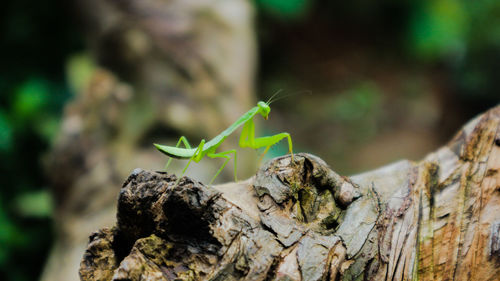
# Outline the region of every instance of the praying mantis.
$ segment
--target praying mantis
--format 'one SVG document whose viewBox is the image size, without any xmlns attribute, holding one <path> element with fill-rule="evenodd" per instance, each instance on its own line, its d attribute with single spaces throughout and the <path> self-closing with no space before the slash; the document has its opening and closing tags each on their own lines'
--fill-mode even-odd
<svg viewBox="0 0 500 281">
<path fill-rule="evenodd" d="M 235 149 L 225 151 L 217 153 L 216 150 L 225 140 L 229 136 L 237 129 L 241 126 L 243 126 L 239 141 L 239 146 L 243 148 L 247 147 L 255 149 L 266 147 L 263 153 L 262 157 L 266 154 L 270 147 L 274 145 L 283 139 L 287 137 L 289 151 L 293 161 L 292 141 L 289 133 L 284 132 L 271 136 L 267 136 L 255 138 L 255 128 L 253 118 L 259 113 L 266 121 L 271 110 L 270 105 L 274 96 L 274 94 L 267 102 L 259 101 L 256 106 L 251 109 L 244 114 L 230 126 L 218 135 L 209 141 L 202 139 L 199 145 L 193 149 L 186 138 L 187 137 L 181 136 L 176 146 L 169 146 L 154 144 L 159 151 L 170 157 L 165 167 L 166 170 L 173 158 L 180 159 L 189 159 L 180 176 L 177 181 L 183 176 L 192 161 L 199 162 L 206 156 L 212 158 L 225 158 L 225 161 L 208 184 L 211 184 L 224 168 L 231 158 L 230 154 L 234 154 L 234 176 L 236 182 L 237 180 L 237 153 Z M 180 148 L 181 142 L 186 148 Z"/>
</svg>

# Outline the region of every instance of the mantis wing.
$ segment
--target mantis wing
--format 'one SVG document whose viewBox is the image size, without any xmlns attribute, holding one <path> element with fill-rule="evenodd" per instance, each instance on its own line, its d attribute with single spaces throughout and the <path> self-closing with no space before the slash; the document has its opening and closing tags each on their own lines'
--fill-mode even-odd
<svg viewBox="0 0 500 281">
<path fill-rule="evenodd" d="M 154 144 L 157 149 L 161 152 L 173 158 L 182 159 L 187 159 L 191 158 L 197 149 L 198 148 L 193 148 L 189 149 L 185 148 L 181 148 L 172 146 L 167 146 L 156 144 Z"/>
</svg>

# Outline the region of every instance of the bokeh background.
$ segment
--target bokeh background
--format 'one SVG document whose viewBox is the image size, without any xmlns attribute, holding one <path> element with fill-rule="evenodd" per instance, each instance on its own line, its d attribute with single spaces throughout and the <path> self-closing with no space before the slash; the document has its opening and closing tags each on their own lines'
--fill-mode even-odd
<svg viewBox="0 0 500 281">
<path fill-rule="evenodd" d="M 219 11 L 216 1 L 205 1 L 191 13 L 192 6 L 182 7 L 181 1 L 101 1 L 48 1 L 7 0 L 0 11 L 0 257 L 0 280 L 77 280 L 75 265 L 60 264 L 57 259 L 69 251 L 74 253 L 68 261 L 77 260 L 83 253 L 82 246 L 72 248 L 72 230 L 85 237 L 98 225 L 111 225 L 107 216 L 94 225 L 77 222 L 98 217 L 97 210 L 112 209 L 119 185 L 134 167 L 161 169 L 164 159 L 151 147 L 152 142 L 174 142 L 181 133 L 197 144 L 202 137 L 208 138 L 233 121 L 259 99 L 265 100 L 278 91 L 283 98 L 273 104 L 269 121 L 257 123 L 261 135 L 284 131 L 291 132 L 295 150 L 313 153 L 327 161 L 337 172 L 347 175 L 362 172 L 401 159 L 418 160 L 442 145 L 470 118 L 496 105 L 500 99 L 500 2 L 496 0 L 427 0 L 387 1 L 265 0 L 243 1 L 238 8 L 224 9 L 224 22 L 204 11 Z M 254 173 L 256 153 L 252 151 L 240 157 L 241 167 L 237 173 L 246 177 Z M 189 174 L 202 181 L 218 167 L 198 166 Z M 268 158 L 286 153 L 288 148 L 284 144 L 271 149 Z M 75 274 L 65 276 L 50 272 L 56 267 L 67 267 Z M 108 200 L 95 202 L 105 188 Z M 230 170 L 219 181 L 232 179 Z M 193 53 L 209 59 L 203 64 Z"/>
</svg>

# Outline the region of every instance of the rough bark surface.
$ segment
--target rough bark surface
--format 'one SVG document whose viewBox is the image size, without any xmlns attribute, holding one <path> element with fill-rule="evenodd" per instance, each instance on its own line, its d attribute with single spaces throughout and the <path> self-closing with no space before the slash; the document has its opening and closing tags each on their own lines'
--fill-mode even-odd
<svg viewBox="0 0 500 281">
<path fill-rule="evenodd" d="M 219 0 L 197 1 L 175 0 L 77 0 L 79 13 L 87 28 L 88 43 L 97 64 L 75 98 L 66 106 L 61 129 L 50 155 L 46 157 L 47 174 L 52 180 L 53 193 L 57 202 L 55 215 L 56 239 L 41 280 L 46 281 L 77 281 L 79 264 L 89 232 L 114 223 L 116 198 L 121 183 L 136 166 L 150 169 L 165 166 L 165 157 L 154 149 L 152 142 L 166 144 L 175 143 L 180 135 L 187 135 L 191 142 L 220 133 L 242 114 L 255 104 L 253 89 L 255 55 L 252 4 L 247 0 Z M 187 171 L 197 174 L 197 178 L 209 180 L 213 175 L 208 165 L 203 162 Z M 241 156 L 250 160 L 241 163 L 240 167 L 253 173 L 255 169 L 255 153 L 243 151 Z M 231 179 L 233 175 L 229 164 L 218 179 Z M 232 147 L 236 142 L 229 138 L 220 148 Z M 175 160 L 170 167 L 182 169 L 183 165 Z"/>
<path fill-rule="evenodd" d="M 373 171 L 347 178 L 336 174 L 320 159 L 306 153 L 276 158 L 261 168 L 255 176 L 245 181 L 210 187 L 185 177 L 175 186 L 176 176 L 136 169 L 125 182 L 120 193 L 116 226 L 93 233 L 81 264 L 80 273 L 82 280 L 445 280 L 498 280 L 500 275 L 500 137 L 500 107 L 496 107 L 468 123 L 448 144 L 419 162 L 401 161 Z"/>
</svg>

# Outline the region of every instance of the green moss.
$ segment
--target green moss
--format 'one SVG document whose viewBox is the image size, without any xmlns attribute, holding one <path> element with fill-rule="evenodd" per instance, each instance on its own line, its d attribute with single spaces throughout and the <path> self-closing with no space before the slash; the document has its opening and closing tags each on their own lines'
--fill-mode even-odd
<svg viewBox="0 0 500 281">
<path fill-rule="evenodd" d="M 315 189 L 309 188 L 304 188 L 299 191 L 299 203 L 301 206 L 305 219 L 305 221 L 310 222 L 316 217 L 316 215 L 318 207 L 317 200 L 318 196 Z"/>
</svg>

